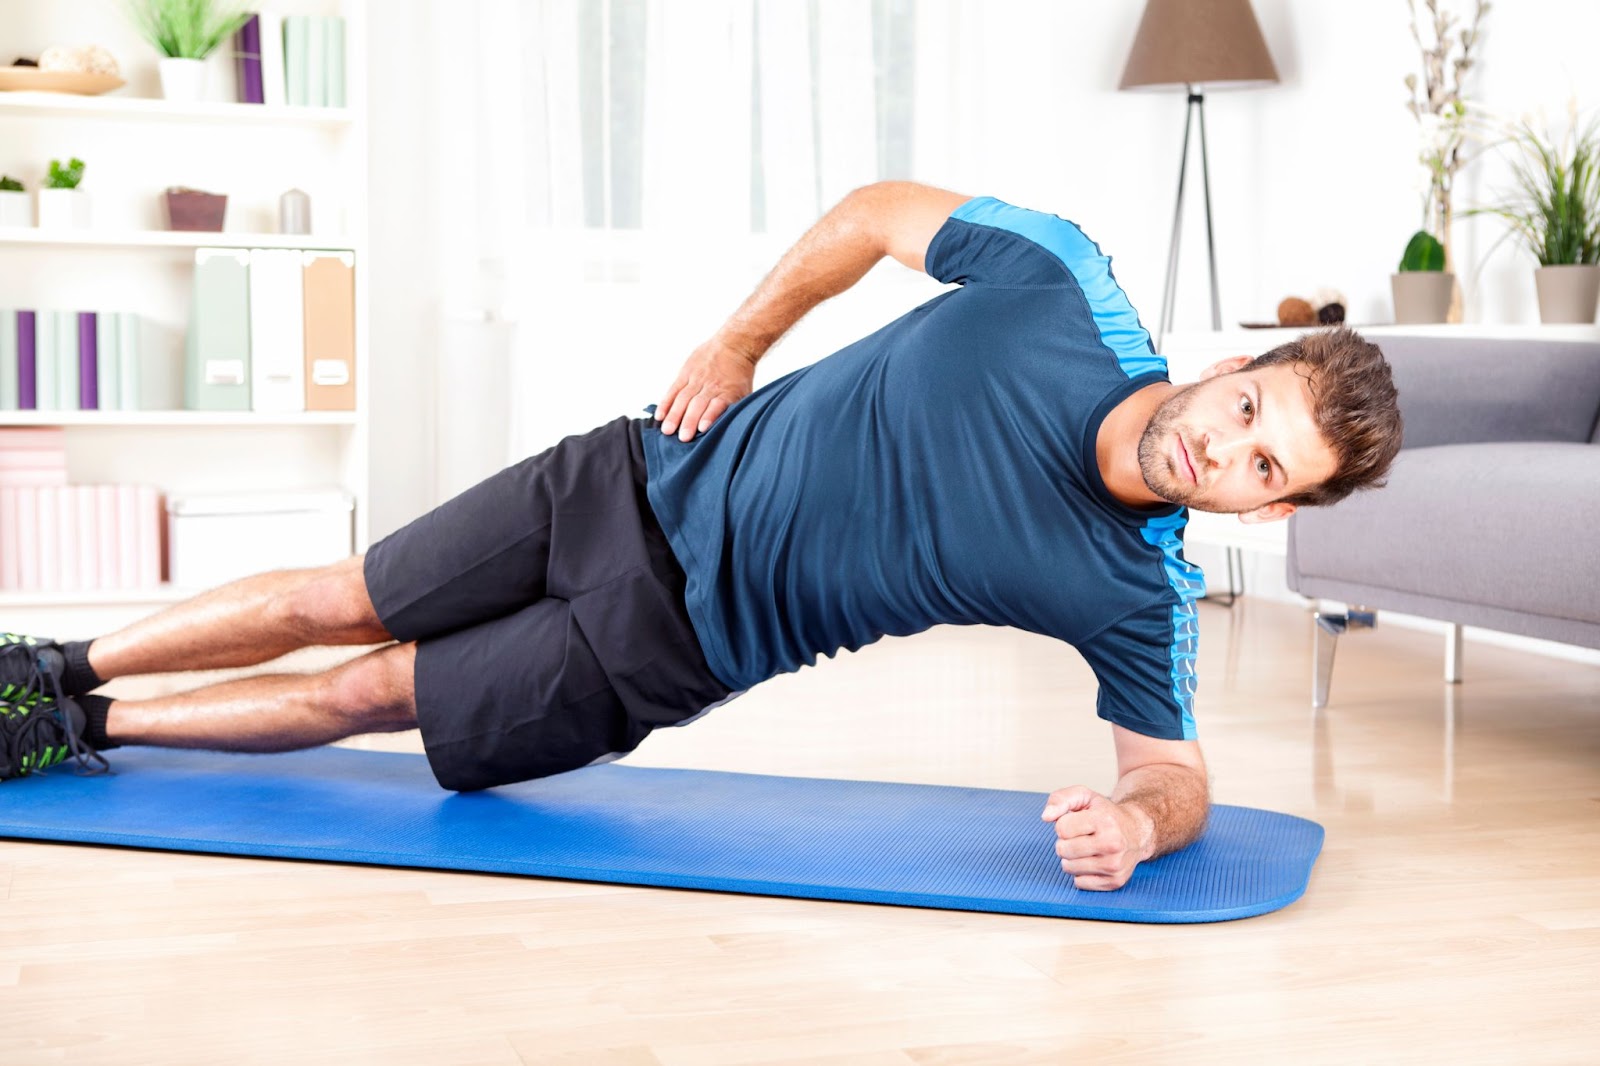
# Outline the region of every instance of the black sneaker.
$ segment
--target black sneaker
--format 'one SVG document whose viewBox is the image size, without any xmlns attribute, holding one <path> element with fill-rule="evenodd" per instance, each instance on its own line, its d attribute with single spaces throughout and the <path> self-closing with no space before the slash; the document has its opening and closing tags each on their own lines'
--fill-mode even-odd
<svg viewBox="0 0 1600 1066">
<path fill-rule="evenodd" d="M 87 719 L 78 704 L 70 698 L 39 699 L 23 704 L 0 703 L 0 781 L 23 777 L 72 758 L 76 760 L 82 773 L 97 774 L 110 771 L 108 761 L 81 738 Z"/>
<path fill-rule="evenodd" d="M 0 702 L 11 704 L 24 704 L 35 698 L 62 695 L 61 682 L 65 672 L 65 657 L 61 646 L 53 640 L 10 633 L 0 633 Z"/>
</svg>

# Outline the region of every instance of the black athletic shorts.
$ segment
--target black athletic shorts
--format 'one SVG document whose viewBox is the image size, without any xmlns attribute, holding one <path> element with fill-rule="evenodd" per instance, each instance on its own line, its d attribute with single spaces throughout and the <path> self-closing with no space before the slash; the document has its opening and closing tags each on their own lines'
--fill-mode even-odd
<svg viewBox="0 0 1600 1066">
<path fill-rule="evenodd" d="M 443 788 L 468 791 L 564 772 L 634 749 L 653 728 L 680 724 L 730 695 L 708 666 L 684 604 L 685 577 L 648 503 L 641 433 L 648 420 L 619 419 L 498 473 L 375 544 L 364 559 L 366 585 L 381 622 L 397 640 L 418 642 L 414 680 L 419 725 L 431 768 Z"/>
</svg>

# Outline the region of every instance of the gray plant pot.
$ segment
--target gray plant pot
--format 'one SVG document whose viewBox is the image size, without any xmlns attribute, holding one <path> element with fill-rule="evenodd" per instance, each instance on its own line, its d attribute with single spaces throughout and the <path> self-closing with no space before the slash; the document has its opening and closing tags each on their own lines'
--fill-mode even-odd
<svg viewBox="0 0 1600 1066">
<path fill-rule="evenodd" d="M 1534 271 L 1541 323 L 1573 323 L 1588 324 L 1596 321 L 1597 306 L 1600 302 L 1600 265 L 1561 265 L 1540 267 Z"/>
<path fill-rule="evenodd" d="M 1390 275 L 1396 324 L 1439 324 L 1447 321 L 1455 281 L 1453 273 L 1437 271 L 1405 271 Z"/>
</svg>

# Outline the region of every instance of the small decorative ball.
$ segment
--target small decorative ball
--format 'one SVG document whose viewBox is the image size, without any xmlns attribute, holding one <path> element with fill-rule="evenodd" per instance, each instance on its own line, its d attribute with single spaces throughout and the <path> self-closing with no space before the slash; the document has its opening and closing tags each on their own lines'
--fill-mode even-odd
<svg viewBox="0 0 1600 1066">
<path fill-rule="evenodd" d="M 1345 309 L 1343 304 L 1338 302 L 1330 302 L 1323 305 L 1316 310 L 1318 324 L 1333 325 L 1344 323 L 1345 318 Z"/>
<path fill-rule="evenodd" d="M 1277 306 L 1278 325 L 1287 327 L 1316 325 L 1318 320 L 1316 311 L 1308 301 L 1297 297 L 1287 297 Z"/>
<path fill-rule="evenodd" d="M 82 56 L 77 48 L 67 46 L 57 45 L 46 49 L 39 57 L 39 70 L 46 71 L 80 73 L 85 71 Z"/>
<path fill-rule="evenodd" d="M 105 48 L 99 45 L 89 45 L 80 51 L 87 71 L 94 73 L 115 76 L 120 75 L 120 65 L 114 56 Z"/>
</svg>

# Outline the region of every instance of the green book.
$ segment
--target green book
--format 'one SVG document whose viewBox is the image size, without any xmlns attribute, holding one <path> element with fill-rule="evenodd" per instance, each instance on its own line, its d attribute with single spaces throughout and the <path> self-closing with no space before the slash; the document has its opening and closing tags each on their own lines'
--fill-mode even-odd
<svg viewBox="0 0 1600 1066">
<path fill-rule="evenodd" d="M 141 394 L 142 384 L 141 340 L 142 320 L 138 313 L 125 312 L 117 314 L 118 328 L 118 381 L 120 393 L 119 410 L 139 410 L 143 407 Z"/>
<path fill-rule="evenodd" d="M 346 61 L 345 20 L 340 17 L 334 16 L 326 19 L 326 73 L 327 107 L 344 108 L 347 104 L 345 77 Z"/>
<path fill-rule="evenodd" d="M 249 252 L 243 249 L 196 249 L 193 297 L 186 348 L 184 383 L 185 407 L 192 410 L 243 411 L 251 410 L 248 270 Z"/>
<path fill-rule="evenodd" d="M 309 17 L 306 59 L 306 76 L 307 82 L 306 105 L 314 107 L 326 107 L 328 103 L 326 58 L 328 37 L 327 20 L 321 17 Z"/>
<path fill-rule="evenodd" d="M 58 360 L 56 334 L 57 317 L 55 312 L 40 310 L 36 315 L 35 351 L 36 383 L 36 408 L 41 411 L 58 409 Z"/>
<path fill-rule="evenodd" d="M 289 106 L 306 106 L 308 102 L 308 63 L 310 16 L 291 15 L 283 18 L 286 101 Z"/>
<path fill-rule="evenodd" d="M 55 317 L 55 329 L 57 374 L 56 379 L 57 397 L 56 410 L 73 411 L 80 409 L 80 359 L 78 321 L 77 313 L 72 311 L 58 311 L 53 313 Z"/>
<path fill-rule="evenodd" d="M 0 309 L 0 410 L 18 410 L 20 402 L 20 375 L 16 311 L 8 309 Z"/>
<path fill-rule="evenodd" d="M 120 382 L 119 320 L 123 315 L 119 312 L 100 312 L 96 319 L 96 360 L 97 392 L 100 410 L 117 410 L 121 408 Z"/>
</svg>

